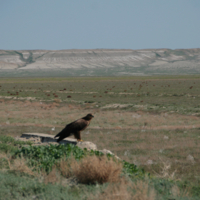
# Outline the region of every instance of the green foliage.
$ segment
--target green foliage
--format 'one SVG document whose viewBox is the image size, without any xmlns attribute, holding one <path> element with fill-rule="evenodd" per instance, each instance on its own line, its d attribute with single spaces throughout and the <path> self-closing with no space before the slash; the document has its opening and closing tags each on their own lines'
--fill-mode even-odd
<svg viewBox="0 0 200 200">
<path fill-rule="evenodd" d="M 9 164 L 7 159 L 5 158 L 0 158 L 0 169 L 9 169 Z"/>
<path fill-rule="evenodd" d="M 123 161 L 123 173 L 127 175 L 132 178 L 143 178 L 145 174 L 145 171 L 143 169 L 139 168 L 134 164 L 128 163 L 130 162 Z"/>
<path fill-rule="evenodd" d="M 0 141 L 3 143 L 14 143 L 15 141 L 15 139 L 13 137 L 1 135 L 0 137 Z"/>
<path fill-rule="evenodd" d="M 30 146 L 31 142 L 16 141 L 13 137 L 7 136 L 0 136 L 0 151 L 2 152 L 9 153 L 13 153 L 15 157 L 17 156 L 26 158 L 27 159 L 30 166 L 35 167 L 35 169 L 40 170 L 44 170 L 48 172 L 50 172 L 52 168 L 52 166 L 56 164 L 62 158 L 68 159 L 68 158 L 72 156 L 77 160 L 79 160 L 85 156 L 88 155 L 93 156 L 91 155 L 101 156 L 105 155 L 103 153 L 99 151 L 93 150 L 88 151 L 86 148 L 82 149 L 76 146 L 71 144 L 65 145 L 61 145 L 39 146 Z M 123 173 L 133 177 L 133 173 L 136 176 L 144 174 L 144 172 L 135 165 L 129 163 L 125 161 L 123 161 Z M 106 154 L 108 158 L 114 158 L 114 156 L 110 154 Z M 29 146 L 22 146 L 25 144 L 29 144 Z"/>
<path fill-rule="evenodd" d="M 33 166 L 39 169 L 43 169 L 48 172 L 50 172 L 52 168 L 52 166 L 56 164 L 59 160 L 60 159 L 65 157 L 66 159 L 73 155 L 76 160 L 80 160 L 84 155 L 84 150 L 81 149 L 76 146 L 72 145 L 73 144 L 69 144 L 67 145 L 60 145 L 40 146 L 33 146 L 23 147 L 19 150 L 16 151 L 15 156 L 22 156 L 28 159 L 29 161 L 30 166 Z"/>
<path fill-rule="evenodd" d="M 99 151 L 93 150 L 88 151 L 86 148 L 84 150 L 78 147 L 71 144 L 67 144 L 69 145 L 60 145 L 40 146 L 33 146 L 23 147 L 15 152 L 15 156 L 18 156 L 23 157 L 28 159 L 28 162 L 31 167 L 35 167 L 35 169 L 40 170 L 44 169 L 47 173 L 51 171 L 53 166 L 58 163 L 61 158 L 69 159 L 72 155 L 76 160 L 81 160 L 84 156 L 89 155 L 103 156 L 104 154 L 103 153 Z M 136 176 L 142 176 L 145 174 L 144 170 L 138 168 L 136 165 L 123 161 L 123 173 L 126 174 L 131 177 Z M 113 158 L 114 160 L 114 156 L 110 154 L 106 154 L 108 158 Z"/>
<path fill-rule="evenodd" d="M 167 180 L 168 179 L 157 179 L 159 178 L 151 180 L 152 184 L 153 182 L 154 187 L 158 194 L 163 195 L 161 196 L 166 196 L 167 194 L 167 196 L 171 195 L 171 189 L 175 184 L 175 182 Z"/>
<path fill-rule="evenodd" d="M 15 152 L 15 156 L 22 156 L 28 159 L 30 165 L 39 169 L 43 169 L 47 172 L 51 171 L 53 165 L 54 165 L 62 158 L 68 159 L 69 157 L 73 156 L 76 160 L 80 160 L 82 158 L 87 155 L 95 155 L 100 156 L 104 154 L 102 152 L 96 151 L 90 150 L 92 151 L 87 151 L 87 149 L 82 150 L 82 149 L 72 144 L 67 144 L 69 145 L 60 145 L 40 146 L 33 146 L 23 147 Z"/>
<path fill-rule="evenodd" d="M 199 196 L 200 198 L 200 185 L 194 185 L 196 186 L 192 186 L 191 193 L 195 196 Z"/>
<path fill-rule="evenodd" d="M 10 153 L 14 153 L 17 149 L 23 145 L 27 144 L 31 145 L 29 144 L 33 144 L 30 141 L 26 142 L 22 141 L 18 141 L 13 138 L 13 137 L 1 135 L 0 138 L 0 152 Z"/>
<path fill-rule="evenodd" d="M 14 138 L 10 136 L 0 135 L 0 141 L 5 144 L 16 145 L 21 145 L 21 146 L 26 144 L 30 145 L 33 143 L 30 141 L 25 141 L 27 142 L 23 141 L 18 141 L 14 139 Z"/>
<path fill-rule="evenodd" d="M 10 153 L 8 152 L 12 153 L 16 151 L 17 149 L 18 148 L 7 144 L 1 143 L 0 144 L 0 152 Z"/>
</svg>

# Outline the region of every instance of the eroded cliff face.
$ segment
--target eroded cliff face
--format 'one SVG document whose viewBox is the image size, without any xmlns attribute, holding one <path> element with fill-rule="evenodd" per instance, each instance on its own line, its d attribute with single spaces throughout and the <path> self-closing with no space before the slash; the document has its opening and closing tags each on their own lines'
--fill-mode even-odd
<svg viewBox="0 0 200 200">
<path fill-rule="evenodd" d="M 167 74 L 195 74 L 200 73 L 200 49 L 179 49 L 175 50 L 165 49 L 130 50 L 110 49 L 98 49 L 92 50 L 57 50 L 53 51 L 45 50 L 34 50 L 12 51 L 0 50 L 0 77 L 11 77 L 17 76 L 21 77 L 26 76 L 109 76 L 132 75 L 144 75 Z"/>
</svg>

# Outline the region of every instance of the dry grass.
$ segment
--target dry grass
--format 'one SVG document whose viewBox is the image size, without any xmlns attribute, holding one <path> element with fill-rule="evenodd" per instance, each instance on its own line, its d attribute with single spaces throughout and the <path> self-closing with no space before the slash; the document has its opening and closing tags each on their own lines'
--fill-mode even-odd
<svg viewBox="0 0 200 200">
<path fill-rule="evenodd" d="M 134 183 L 126 180 L 123 178 L 117 183 L 110 183 L 106 189 L 102 191 L 98 191 L 97 193 L 92 195 L 90 194 L 88 199 L 91 200 L 125 200 L 123 199 L 130 200 L 154 200 L 159 198 L 159 194 L 157 194 L 155 190 L 148 182 L 140 180 Z M 181 197 L 185 198 L 189 198 L 190 196 L 188 191 L 184 190 L 180 191 L 179 187 L 175 184 L 171 189 L 171 194 L 169 198 L 169 199 L 173 199 Z"/>
<path fill-rule="evenodd" d="M 125 200 L 123 199 L 130 200 L 154 200 L 156 196 L 154 189 L 150 188 L 149 187 L 148 183 L 141 181 L 135 182 L 137 183 L 132 183 L 123 179 L 121 179 L 119 183 L 111 184 L 101 193 L 100 192 L 94 195 L 90 195 L 90 199 L 109 200 Z"/>
<path fill-rule="evenodd" d="M 139 181 L 135 183 L 135 185 L 134 183 L 132 187 L 135 192 L 132 199 L 137 200 L 154 200 L 156 195 L 154 189 L 150 188 L 149 187 L 148 183 L 146 183 L 142 181 Z"/>
<path fill-rule="evenodd" d="M 11 171 L 18 173 L 27 174 L 33 176 L 38 176 L 38 174 L 33 172 L 31 168 L 29 166 L 28 168 L 27 161 L 26 162 L 25 158 L 18 158 L 14 159 L 8 154 L 0 153 L 0 159 L 5 159 L 7 162 L 7 164 L 3 166 L 2 166 L 1 170 L 4 171 L 10 170 Z"/>
<path fill-rule="evenodd" d="M 10 163 L 9 159 L 10 159 L 8 154 L 4 153 L 1 152 L 0 155 L 0 169 L 3 171 L 5 171 L 10 168 Z"/>
<path fill-rule="evenodd" d="M 15 159 L 12 161 L 11 162 L 9 158 L 8 161 L 10 170 L 12 170 L 12 171 L 21 173 L 28 174 L 33 176 L 37 176 L 36 175 L 27 165 L 27 161 L 23 158 L 19 158 Z"/>
<path fill-rule="evenodd" d="M 131 199 L 131 191 L 130 193 L 127 189 L 130 185 L 131 184 L 123 179 L 120 179 L 122 180 L 118 183 L 113 184 L 109 184 L 108 186 L 102 193 L 98 192 L 94 195 L 90 195 L 89 200 L 97 200 L 95 199 L 104 200 L 122 200 L 126 199 L 127 200 Z"/>
<path fill-rule="evenodd" d="M 63 177 L 68 178 L 72 176 L 73 176 L 73 169 L 75 166 L 76 168 L 78 164 L 74 157 L 72 157 L 66 160 L 65 158 L 60 161 L 58 165 L 58 167 Z"/>
<path fill-rule="evenodd" d="M 186 189 L 182 191 L 181 192 L 177 185 L 174 185 L 171 190 L 172 195 L 175 197 L 189 197 L 190 195 L 189 196 L 189 191 L 186 190 Z"/>
<path fill-rule="evenodd" d="M 1 152 L 0 155 L 0 159 L 4 159 L 8 160 L 9 158 L 8 154 L 4 153 Z"/>
<path fill-rule="evenodd" d="M 171 167 L 171 163 L 168 161 L 163 161 L 160 157 L 159 160 L 160 160 L 162 164 L 160 164 L 161 169 L 160 173 L 158 173 L 153 170 L 156 175 L 160 178 L 166 178 L 172 180 L 173 180 L 175 179 L 175 175 L 177 171 L 177 169 L 172 172 L 170 172 Z"/>
<path fill-rule="evenodd" d="M 100 183 L 100 184 L 108 182 L 115 182 L 119 180 L 119 175 L 121 174 L 122 166 L 120 163 L 117 163 L 111 159 L 112 160 L 108 160 L 108 158 L 106 156 L 102 157 L 93 156 L 89 156 L 85 158 L 84 158 L 79 162 L 81 163 L 74 163 L 74 166 L 72 166 L 73 174 L 76 176 L 80 183 L 91 184 Z"/>
<path fill-rule="evenodd" d="M 73 177 L 78 180 L 78 182 L 86 184 L 91 184 L 100 183 L 100 184 L 108 182 L 116 182 L 120 180 L 120 176 L 122 168 L 122 165 L 112 160 L 113 159 L 109 160 L 106 156 L 102 157 L 93 156 L 89 156 L 84 158 L 80 161 L 76 161 L 73 157 L 71 159 L 65 160 L 66 159 L 61 160 L 57 166 L 54 166 L 52 170 L 49 174 L 44 173 L 40 174 L 41 181 L 45 183 L 50 183 L 54 184 L 59 182 L 61 183 L 63 178 L 61 177 L 68 178 Z"/>
<path fill-rule="evenodd" d="M 60 182 L 61 178 L 59 172 L 58 174 L 55 166 L 54 166 L 52 170 L 49 174 L 43 173 L 43 180 L 45 184 L 52 183 L 50 184 L 54 184 Z"/>
</svg>

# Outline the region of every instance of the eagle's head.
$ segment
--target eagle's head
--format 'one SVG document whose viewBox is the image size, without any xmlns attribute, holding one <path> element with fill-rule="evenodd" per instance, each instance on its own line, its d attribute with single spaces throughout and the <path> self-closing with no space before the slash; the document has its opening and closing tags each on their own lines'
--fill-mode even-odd
<svg viewBox="0 0 200 200">
<path fill-rule="evenodd" d="M 91 120 L 94 116 L 90 113 L 88 114 L 87 114 L 85 118 L 88 120 Z"/>
</svg>

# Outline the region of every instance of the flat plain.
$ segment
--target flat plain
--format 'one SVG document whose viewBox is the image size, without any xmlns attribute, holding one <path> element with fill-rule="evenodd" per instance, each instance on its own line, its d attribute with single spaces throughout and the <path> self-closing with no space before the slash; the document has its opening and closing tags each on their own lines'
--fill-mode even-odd
<svg viewBox="0 0 200 200">
<path fill-rule="evenodd" d="M 188 180 L 198 185 L 200 178 L 199 174 L 200 154 L 200 76 L 145 76 L 141 77 L 83 77 L 75 78 L 71 77 L 65 78 L 0 78 L 0 135 L 19 136 L 23 133 L 28 132 L 37 132 L 55 135 L 67 124 L 90 113 L 95 116 L 90 125 L 82 134 L 83 141 L 90 141 L 97 144 L 98 149 L 108 149 L 124 160 L 142 167 L 147 171 L 157 176 L 163 177 L 167 176 L 179 180 Z M 167 168 L 164 173 L 163 168 Z"/>
</svg>

